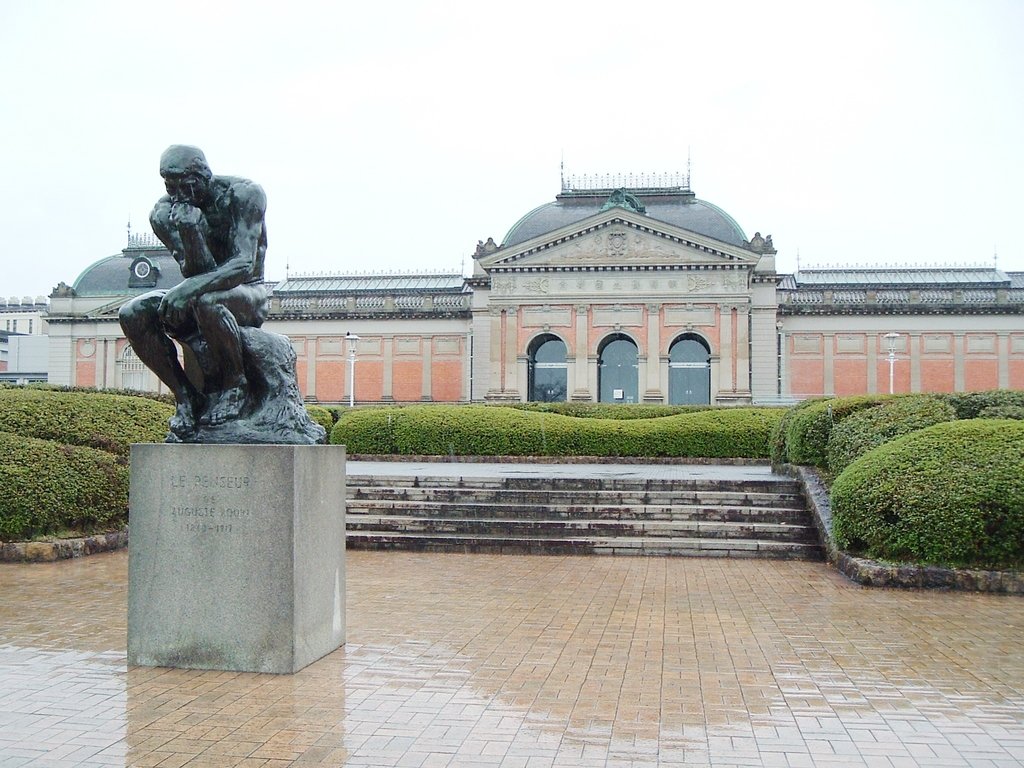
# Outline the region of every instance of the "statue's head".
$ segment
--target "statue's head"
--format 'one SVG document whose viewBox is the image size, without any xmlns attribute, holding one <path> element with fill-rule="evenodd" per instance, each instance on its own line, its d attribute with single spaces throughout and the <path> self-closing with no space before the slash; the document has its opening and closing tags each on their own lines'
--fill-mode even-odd
<svg viewBox="0 0 1024 768">
<path fill-rule="evenodd" d="M 160 164 L 160 174 L 164 179 L 167 192 L 173 202 L 199 205 L 207 198 L 212 174 L 203 152 L 197 147 L 186 145 L 172 145 L 162 153 Z"/>
</svg>

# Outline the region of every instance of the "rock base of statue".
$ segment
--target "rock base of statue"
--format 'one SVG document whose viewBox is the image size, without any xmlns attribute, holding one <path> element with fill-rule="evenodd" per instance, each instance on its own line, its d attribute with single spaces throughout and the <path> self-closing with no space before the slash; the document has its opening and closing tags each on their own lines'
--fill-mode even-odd
<svg viewBox="0 0 1024 768">
<path fill-rule="evenodd" d="M 199 336 L 182 341 L 186 357 L 186 371 L 200 392 L 207 392 L 206 401 L 196 415 L 197 424 L 184 426 L 173 421 L 166 441 L 171 443 L 238 444 L 277 444 L 308 445 L 326 442 L 326 430 L 310 418 L 296 384 L 296 355 L 289 338 L 259 328 L 243 327 L 239 328 L 247 386 L 244 404 L 238 416 L 217 424 L 204 424 L 204 415 L 217 395 L 217 388 L 209 386 L 204 372 L 210 370 L 206 342 Z"/>
<path fill-rule="evenodd" d="M 345 450 L 343 446 L 133 444 L 131 451 L 127 648 L 128 663 L 134 665 L 276 673 L 293 673 L 339 647 L 345 640 Z"/>
</svg>

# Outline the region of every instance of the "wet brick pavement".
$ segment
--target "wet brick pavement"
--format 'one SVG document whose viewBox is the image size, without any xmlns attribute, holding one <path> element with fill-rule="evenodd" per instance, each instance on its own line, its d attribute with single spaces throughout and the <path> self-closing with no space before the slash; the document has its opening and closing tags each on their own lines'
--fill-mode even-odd
<svg viewBox="0 0 1024 768">
<path fill-rule="evenodd" d="M 548 766 L 1024 766 L 1024 599 L 1008 596 L 873 590 L 853 585 L 821 563 L 648 558 L 459 555 L 349 551 L 348 555 L 348 645 L 295 675 L 285 676 L 125 667 L 126 553 L 48 564 L 0 566 L 0 767 L 15 766 L 493 766 L 529 768 Z"/>
</svg>

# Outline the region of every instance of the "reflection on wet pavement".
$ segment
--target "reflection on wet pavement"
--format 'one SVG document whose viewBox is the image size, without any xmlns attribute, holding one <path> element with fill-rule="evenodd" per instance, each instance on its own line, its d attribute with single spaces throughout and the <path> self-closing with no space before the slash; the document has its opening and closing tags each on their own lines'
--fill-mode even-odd
<svg viewBox="0 0 1024 768">
<path fill-rule="evenodd" d="M 1024 599 L 1006 596 L 870 590 L 850 584 L 820 563 L 648 558 L 522 557 L 349 551 L 348 556 L 348 646 L 291 676 L 125 667 L 126 553 L 58 563 L 0 566 L 0 766 L 281 766 L 292 765 L 449 766 L 638 766 L 661 765 L 768 766 L 1015 766 L 1024 764 Z"/>
</svg>

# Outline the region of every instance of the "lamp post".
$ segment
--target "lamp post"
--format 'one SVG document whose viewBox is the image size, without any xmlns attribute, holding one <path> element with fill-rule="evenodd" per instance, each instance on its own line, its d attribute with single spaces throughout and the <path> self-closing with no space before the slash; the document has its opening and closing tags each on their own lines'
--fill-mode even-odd
<svg viewBox="0 0 1024 768">
<path fill-rule="evenodd" d="M 348 345 L 349 379 L 350 390 L 349 395 L 349 407 L 354 407 L 355 368 L 356 358 L 356 344 L 360 337 L 347 331 L 345 338 Z"/>
<path fill-rule="evenodd" d="M 900 334 L 893 332 L 885 334 L 888 349 L 888 353 L 887 357 L 889 366 L 889 393 L 894 394 L 894 366 L 896 359 L 896 344 Z"/>
</svg>

